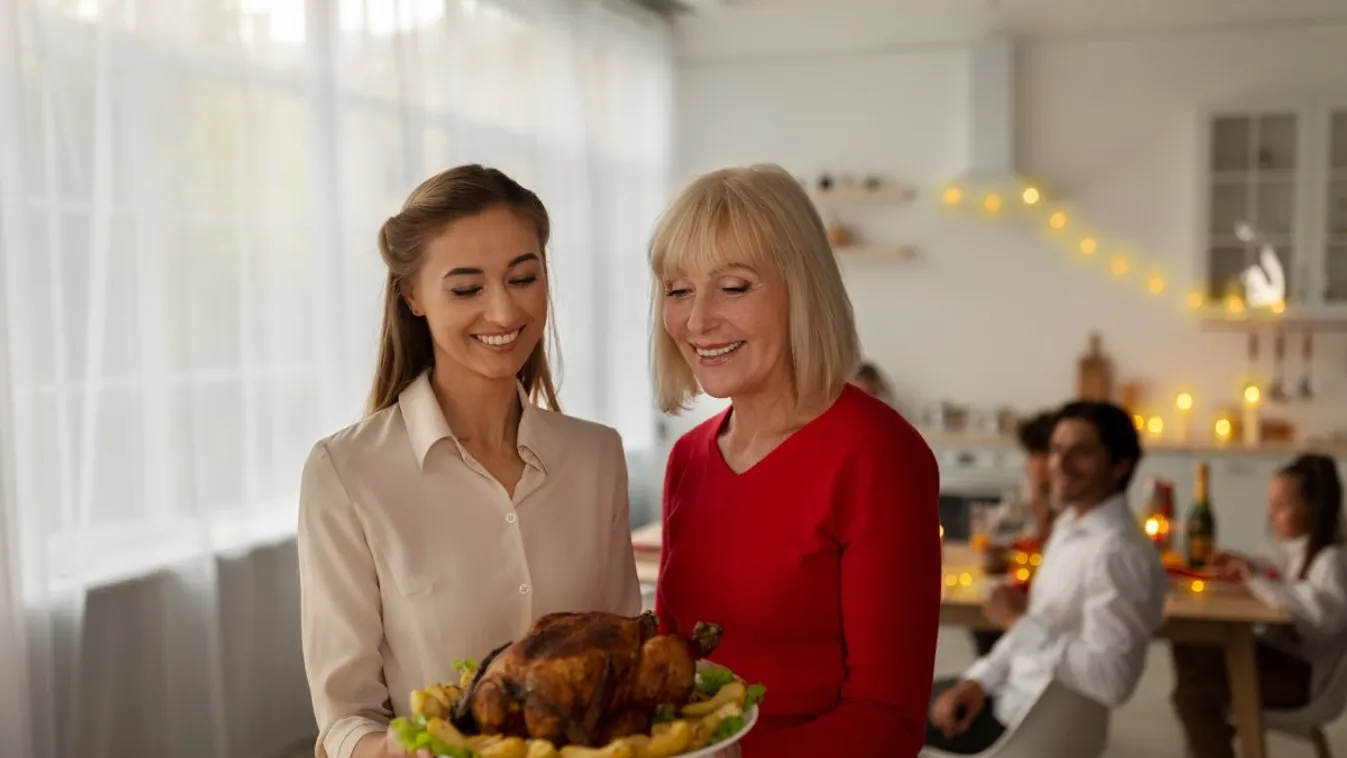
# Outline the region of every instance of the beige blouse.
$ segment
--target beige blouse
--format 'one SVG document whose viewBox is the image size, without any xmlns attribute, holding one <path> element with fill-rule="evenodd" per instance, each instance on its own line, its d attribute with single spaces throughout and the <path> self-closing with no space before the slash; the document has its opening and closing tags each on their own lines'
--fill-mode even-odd
<svg viewBox="0 0 1347 758">
<path fill-rule="evenodd" d="M 433 683 L 457 681 L 454 659 L 480 659 L 501 644 L 520 638 L 538 616 L 555 611 L 605 610 L 635 615 L 642 608 L 629 527 L 627 472 L 622 441 L 614 429 L 537 408 L 524 396 L 517 446 L 526 466 L 513 497 L 461 446 L 450 431 L 426 375 L 402 392 L 398 403 L 316 444 L 303 471 L 298 532 L 303 654 L 319 732 L 317 758 L 348 758 L 360 736 L 384 730 L 392 716 L 407 714 L 410 691 Z"/>
</svg>

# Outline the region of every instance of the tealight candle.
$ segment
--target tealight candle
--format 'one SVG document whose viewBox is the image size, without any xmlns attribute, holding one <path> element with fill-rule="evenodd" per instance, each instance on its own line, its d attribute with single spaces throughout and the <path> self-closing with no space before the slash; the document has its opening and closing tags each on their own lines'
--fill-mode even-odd
<svg viewBox="0 0 1347 758">
<path fill-rule="evenodd" d="M 1251 384 L 1244 389 L 1243 397 L 1244 399 L 1242 419 L 1242 432 L 1243 440 L 1246 445 L 1256 445 L 1260 442 L 1261 422 L 1259 409 L 1261 397 L 1260 389 L 1255 385 Z"/>
<path fill-rule="evenodd" d="M 1216 420 L 1213 427 L 1214 436 L 1218 444 L 1223 446 L 1229 443 L 1231 439 L 1233 430 L 1232 423 L 1229 418 L 1221 417 Z"/>
<path fill-rule="evenodd" d="M 1176 398 L 1176 407 L 1178 411 L 1178 426 L 1177 435 L 1179 440 L 1183 442 L 1187 442 L 1189 438 L 1191 418 L 1191 413 L 1193 405 L 1193 398 L 1190 393 L 1182 392 Z"/>
</svg>

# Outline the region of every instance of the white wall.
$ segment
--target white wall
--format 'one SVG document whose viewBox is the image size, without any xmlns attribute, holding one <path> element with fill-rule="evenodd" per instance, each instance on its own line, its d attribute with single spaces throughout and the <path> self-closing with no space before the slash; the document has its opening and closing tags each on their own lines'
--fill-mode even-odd
<svg viewBox="0 0 1347 758">
<path fill-rule="evenodd" d="M 890 377 L 901 399 L 914 411 L 937 399 L 1029 409 L 1062 401 L 1074 392 L 1076 364 L 1091 329 L 1099 328 L 1121 378 L 1139 377 L 1151 383 L 1157 401 L 1167 403 L 1180 388 L 1194 391 L 1199 403 L 1235 398 L 1246 370 L 1244 336 L 1199 332 L 1178 295 L 1160 300 L 1108 276 L 1101 265 L 1076 264 L 1034 224 L 987 224 L 940 210 L 935 196 L 943 182 L 964 169 L 967 152 L 967 52 L 962 42 L 896 42 L 879 27 L 893 16 L 850 17 L 842 9 L 804 19 L 809 34 L 782 34 L 782 16 L 698 19 L 681 24 L 676 175 L 681 181 L 702 170 L 754 161 L 776 161 L 802 177 L 831 171 L 884 172 L 916 186 L 920 193 L 913 205 L 849 214 L 867 236 L 918 245 L 916 261 L 851 266 L 846 273 L 866 351 Z M 1270 25 L 1239 30 L 1043 36 L 1021 43 L 1018 72 L 1019 151 L 1021 168 L 1043 180 L 1106 240 L 1118 240 L 1187 278 L 1195 255 L 1198 107 L 1205 102 L 1297 90 L 1347 93 L 1347 26 Z M 1316 340 L 1315 403 L 1277 410 L 1315 432 L 1347 425 L 1347 375 L 1347 338 L 1326 334 Z M 1298 380 L 1300 361 L 1292 356 L 1288 368 Z"/>
</svg>

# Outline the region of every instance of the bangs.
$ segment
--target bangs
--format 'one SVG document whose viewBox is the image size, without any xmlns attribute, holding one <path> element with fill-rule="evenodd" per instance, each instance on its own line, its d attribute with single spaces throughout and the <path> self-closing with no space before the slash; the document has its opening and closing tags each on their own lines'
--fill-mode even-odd
<svg viewBox="0 0 1347 758">
<path fill-rule="evenodd" d="M 768 208 L 759 206 L 729 183 L 706 177 L 693 186 L 669 211 L 659 224 L 651 244 L 651 269 L 657 279 L 665 281 L 683 276 L 692 271 L 712 272 L 733 266 L 742 266 L 758 271 L 776 263 L 770 251 L 777 248 L 765 221 L 771 216 Z"/>
</svg>

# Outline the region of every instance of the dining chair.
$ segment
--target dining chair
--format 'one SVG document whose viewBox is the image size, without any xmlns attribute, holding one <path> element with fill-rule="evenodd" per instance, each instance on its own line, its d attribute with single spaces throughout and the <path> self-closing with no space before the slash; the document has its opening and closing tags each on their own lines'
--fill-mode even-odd
<svg viewBox="0 0 1347 758">
<path fill-rule="evenodd" d="M 1332 758 L 1332 754 L 1322 728 L 1340 717 L 1347 709 L 1347 655 L 1343 655 L 1337 663 L 1323 691 L 1306 705 L 1300 708 L 1289 710 L 1264 710 L 1264 722 L 1267 729 L 1276 731 L 1310 741 L 1314 747 L 1316 758 Z"/>
<path fill-rule="evenodd" d="M 1107 707 L 1070 689 L 1054 679 L 1043 690 L 1025 715 L 988 749 L 970 758 L 1099 758 L 1106 748 L 1111 712 Z M 920 758 L 956 758 L 956 754 L 926 746 L 920 754 Z"/>
</svg>

